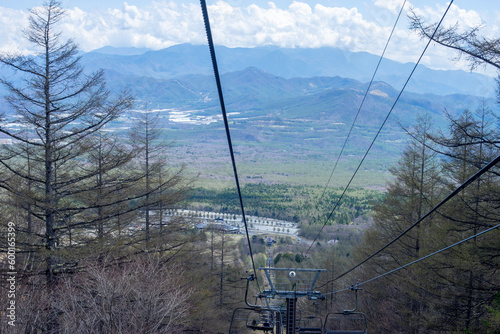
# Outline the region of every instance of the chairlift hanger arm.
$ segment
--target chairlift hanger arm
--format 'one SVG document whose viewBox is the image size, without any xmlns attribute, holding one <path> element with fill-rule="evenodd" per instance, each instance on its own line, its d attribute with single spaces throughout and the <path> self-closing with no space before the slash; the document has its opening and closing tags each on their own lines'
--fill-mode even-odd
<svg viewBox="0 0 500 334">
<path fill-rule="evenodd" d="M 255 280 L 255 278 L 254 274 L 249 274 L 251 275 L 247 277 L 243 277 L 240 279 L 246 279 L 247 281 L 246 285 L 245 298 L 245 304 L 251 308 L 256 309 L 262 308 L 262 306 L 258 305 L 253 305 L 248 302 L 248 296 L 249 286 L 249 282 Z"/>
<path fill-rule="evenodd" d="M 350 289 L 355 292 L 355 307 L 351 310 L 344 310 L 343 312 L 344 314 L 348 314 L 356 312 L 356 311 L 358 307 L 358 290 L 362 290 L 363 289 L 359 287 L 359 283 L 354 284 L 356 285 L 351 286 L 351 288 Z"/>
</svg>

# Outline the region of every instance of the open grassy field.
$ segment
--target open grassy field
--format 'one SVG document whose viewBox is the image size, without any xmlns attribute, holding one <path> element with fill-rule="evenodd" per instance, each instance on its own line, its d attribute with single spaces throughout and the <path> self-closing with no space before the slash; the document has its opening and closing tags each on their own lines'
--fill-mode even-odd
<svg viewBox="0 0 500 334">
<path fill-rule="evenodd" d="M 292 185 L 325 186 L 332 175 L 330 187 L 343 187 L 347 185 L 359 163 L 364 153 L 364 145 L 354 148 L 347 146 L 332 176 L 333 170 L 340 152 L 340 147 L 343 141 L 332 143 L 332 147 L 317 147 L 310 141 L 300 139 L 299 142 L 291 140 L 288 142 L 280 141 L 234 141 L 234 149 L 239 178 L 241 183 L 287 184 Z M 169 150 L 169 162 L 175 166 L 183 164 L 187 167 L 186 173 L 191 176 L 198 175 L 197 187 L 220 190 L 234 185 L 234 175 L 227 144 L 225 137 L 207 138 L 210 134 L 192 133 L 192 137 L 187 138 L 189 131 L 181 135 L 175 131 L 168 131 L 175 142 Z M 397 162 L 399 151 L 401 144 L 396 145 L 385 145 L 383 149 L 375 147 L 366 158 L 353 181 L 351 186 L 383 190 L 390 177 L 387 169 Z"/>
</svg>

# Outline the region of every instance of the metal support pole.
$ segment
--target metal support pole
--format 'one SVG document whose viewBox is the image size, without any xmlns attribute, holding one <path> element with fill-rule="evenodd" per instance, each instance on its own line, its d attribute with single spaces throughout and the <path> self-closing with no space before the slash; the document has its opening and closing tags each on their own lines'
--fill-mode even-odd
<svg viewBox="0 0 500 334">
<path fill-rule="evenodd" d="M 287 310 L 286 331 L 287 334 L 294 334 L 296 333 L 295 329 L 296 309 L 296 303 L 297 299 L 294 295 L 294 297 L 287 297 L 286 300 Z"/>
</svg>

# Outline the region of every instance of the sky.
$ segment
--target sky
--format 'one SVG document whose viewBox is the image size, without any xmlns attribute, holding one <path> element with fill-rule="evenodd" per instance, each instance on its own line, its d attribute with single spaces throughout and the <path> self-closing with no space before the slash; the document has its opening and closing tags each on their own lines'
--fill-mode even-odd
<svg viewBox="0 0 500 334">
<path fill-rule="evenodd" d="M 268 45 L 293 48 L 336 47 L 351 51 L 366 51 L 380 56 L 404 0 L 346 0 L 290 1 L 237 0 L 215 1 L 207 0 L 209 14 L 215 44 L 230 47 L 252 47 Z M 147 48 L 156 50 L 183 43 L 206 44 L 206 38 L 199 1 L 189 0 L 129 0 L 61 0 L 62 7 L 68 11 L 60 26 L 63 38 L 72 38 L 85 53 L 105 46 Z M 402 62 L 416 62 L 424 47 L 424 42 L 414 33 L 408 30 L 407 16 L 410 8 L 431 22 L 439 21 L 449 2 L 433 0 L 415 0 L 406 2 L 403 16 L 397 26 L 385 57 Z M 460 0 L 454 3 L 442 24 L 449 27 L 458 23 L 460 30 L 483 24 L 481 35 L 498 38 L 500 34 L 500 0 Z M 0 52 L 34 53 L 34 49 L 23 37 L 23 30 L 26 26 L 30 8 L 41 5 L 44 1 L 24 0 L 0 0 L 0 23 L 2 30 L 0 37 Z M 421 62 L 425 65 L 437 69 L 467 69 L 466 62 L 453 60 L 454 53 L 443 47 L 432 45 Z M 480 72 L 494 76 L 497 72 L 492 68 L 479 68 Z"/>
</svg>

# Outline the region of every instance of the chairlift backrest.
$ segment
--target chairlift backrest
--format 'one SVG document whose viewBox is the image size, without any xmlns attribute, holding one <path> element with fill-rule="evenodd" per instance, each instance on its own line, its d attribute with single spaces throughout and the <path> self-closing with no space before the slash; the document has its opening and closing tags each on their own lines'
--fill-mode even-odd
<svg viewBox="0 0 500 334">
<path fill-rule="evenodd" d="M 365 314 L 360 312 L 343 312 L 341 313 L 331 313 L 326 316 L 324 326 L 324 334 L 367 334 L 367 322 Z"/>
</svg>

